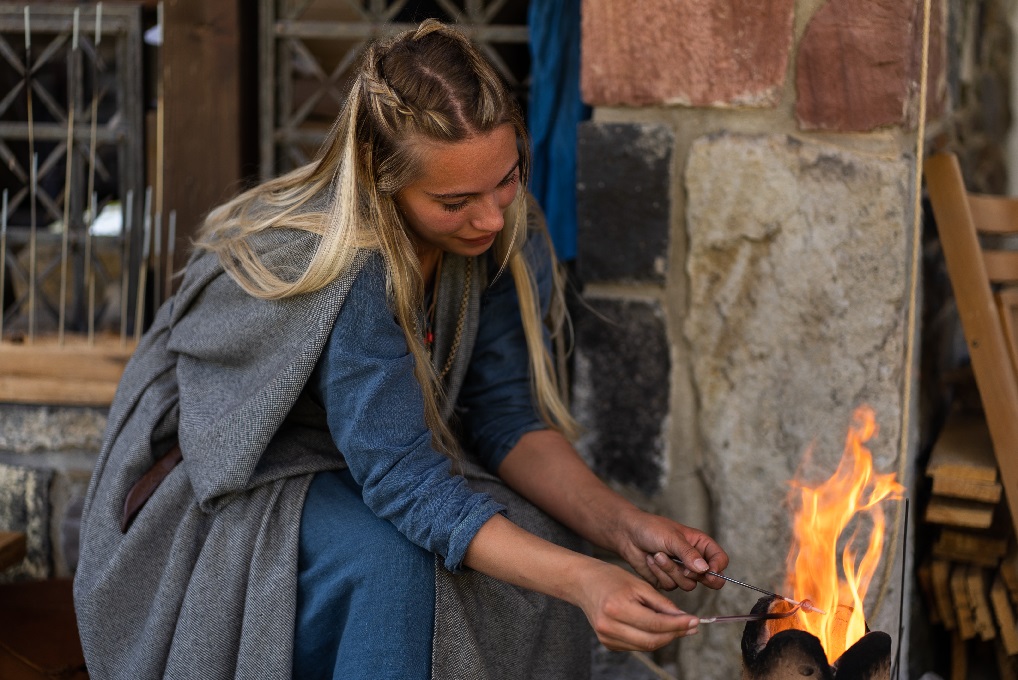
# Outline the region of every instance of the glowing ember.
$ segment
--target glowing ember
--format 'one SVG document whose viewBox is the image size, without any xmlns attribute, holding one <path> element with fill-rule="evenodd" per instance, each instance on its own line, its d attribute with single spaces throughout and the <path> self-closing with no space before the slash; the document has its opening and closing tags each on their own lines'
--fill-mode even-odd
<svg viewBox="0 0 1018 680">
<path fill-rule="evenodd" d="M 901 498 L 905 489 L 889 474 L 874 474 L 871 452 L 865 445 L 877 432 L 873 410 L 863 405 L 855 411 L 841 461 L 836 471 L 826 482 L 811 488 L 797 480 L 792 482 L 791 500 L 797 509 L 793 524 L 793 539 L 787 562 L 787 589 L 796 600 L 808 598 L 829 615 L 797 613 L 793 627 L 809 632 L 819 638 L 831 664 L 865 634 L 864 600 L 883 549 L 885 522 L 881 501 Z M 861 513 L 871 518 L 868 542 L 860 558 L 856 544 L 866 539 L 857 521 L 841 555 L 841 576 L 838 567 L 839 540 L 853 519 Z"/>
</svg>

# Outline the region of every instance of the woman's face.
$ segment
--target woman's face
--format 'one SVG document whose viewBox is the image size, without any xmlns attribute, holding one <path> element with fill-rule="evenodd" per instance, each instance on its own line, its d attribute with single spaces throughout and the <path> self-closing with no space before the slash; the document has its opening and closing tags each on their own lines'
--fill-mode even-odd
<svg viewBox="0 0 1018 680">
<path fill-rule="evenodd" d="M 488 249 L 504 226 L 503 213 L 516 196 L 519 182 L 519 156 L 514 128 L 506 123 L 489 133 L 455 143 L 425 142 L 421 144 L 422 174 L 396 195 L 396 202 L 411 230 L 422 259 L 428 259 L 443 251 L 468 256 L 479 255 Z"/>
</svg>

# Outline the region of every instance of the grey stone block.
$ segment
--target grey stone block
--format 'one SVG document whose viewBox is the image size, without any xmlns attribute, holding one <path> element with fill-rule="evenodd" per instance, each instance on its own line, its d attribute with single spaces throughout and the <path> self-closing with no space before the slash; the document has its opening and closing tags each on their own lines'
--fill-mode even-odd
<svg viewBox="0 0 1018 680">
<path fill-rule="evenodd" d="M 107 419 L 106 409 L 86 407 L 67 407 L 0 404 L 0 451 L 15 453 L 47 452 L 73 449 L 98 451 Z"/>
<path fill-rule="evenodd" d="M 577 444 L 596 472 L 605 478 L 634 487 L 647 494 L 652 494 L 661 488 L 665 462 L 664 430 L 669 408 L 670 363 L 669 350 L 662 310 L 656 302 L 642 301 L 588 299 L 589 309 L 581 309 L 575 316 L 577 339 L 574 391 L 574 411 L 586 431 Z"/>
<path fill-rule="evenodd" d="M 581 279 L 588 282 L 612 281 L 665 282 L 671 203 L 671 164 L 675 136 L 670 127 L 659 125 L 602 123 L 587 122 L 580 125 L 578 136 L 577 180 L 578 222 L 577 266 Z"/>
<path fill-rule="evenodd" d="M 49 493 L 53 472 L 46 470 L 39 470 L 12 465 L 0 464 L 0 526 L 3 530 L 25 532 L 27 555 L 20 564 L 4 571 L 0 576 L 0 580 L 7 582 L 26 578 L 35 579 L 48 578 L 51 574 L 50 508 Z"/>
</svg>

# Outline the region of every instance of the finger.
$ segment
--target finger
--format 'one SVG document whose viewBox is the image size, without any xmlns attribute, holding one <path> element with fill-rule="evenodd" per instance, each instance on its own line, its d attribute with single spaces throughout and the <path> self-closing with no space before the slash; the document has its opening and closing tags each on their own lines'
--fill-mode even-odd
<svg viewBox="0 0 1018 680">
<path fill-rule="evenodd" d="M 605 621 L 596 628 L 599 639 L 608 647 L 614 649 L 639 649 L 649 651 L 660 647 L 676 638 L 697 634 L 699 619 L 684 612 L 676 614 L 667 614 L 647 609 L 643 611 L 636 613 L 632 611 L 626 612 L 627 616 Z"/>
<path fill-rule="evenodd" d="M 662 552 L 658 552 L 652 556 L 654 565 L 659 571 L 658 580 L 675 585 L 664 589 L 671 590 L 677 587 L 681 588 L 686 591 L 692 590 L 696 584 L 696 575 L 684 567 L 678 564 L 666 554 Z"/>
<path fill-rule="evenodd" d="M 633 650 L 650 652 L 658 649 L 678 638 L 693 636 L 698 633 L 698 629 L 695 625 L 685 629 L 667 633 L 648 633 L 632 628 L 620 629 L 616 634 L 610 635 L 598 634 L 599 641 L 608 649 L 614 651 L 626 651 Z"/>
<path fill-rule="evenodd" d="M 655 579 L 651 583 L 656 585 L 658 589 L 669 591 L 674 590 L 679 584 L 667 573 L 661 568 L 655 560 L 655 556 L 651 555 L 646 555 L 646 563 L 648 568 L 652 573 Z"/>
</svg>

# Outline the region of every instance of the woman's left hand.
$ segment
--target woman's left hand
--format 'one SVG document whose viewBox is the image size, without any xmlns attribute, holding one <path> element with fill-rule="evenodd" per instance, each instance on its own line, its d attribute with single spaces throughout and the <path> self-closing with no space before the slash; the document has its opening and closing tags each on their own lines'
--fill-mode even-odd
<svg viewBox="0 0 1018 680">
<path fill-rule="evenodd" d="M 704 574 L 709 570 L 720 574 L 728 565 L 729 559 L 726 553 L 712 538 L 702 531 L 683 525 L 664 517 L 636 510 L 620 520 L 616 550 L 634 569 L 638 574 L 651 584 L 665 590 L 680 588 L 686 591 L 693 590 L 698 582 L 714 589 L 721 588 L 724 583 L 722 579 Z M 682 565 L 672 561 L 673 556 L 683 561 Z"/>
</svg>

